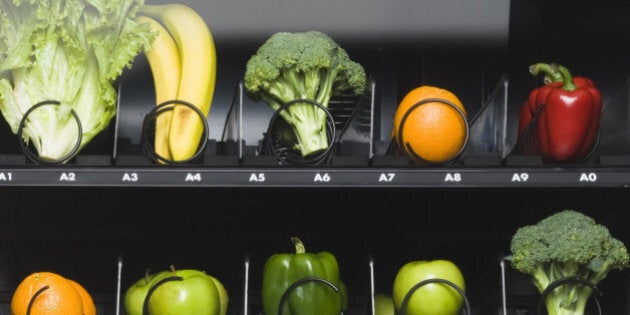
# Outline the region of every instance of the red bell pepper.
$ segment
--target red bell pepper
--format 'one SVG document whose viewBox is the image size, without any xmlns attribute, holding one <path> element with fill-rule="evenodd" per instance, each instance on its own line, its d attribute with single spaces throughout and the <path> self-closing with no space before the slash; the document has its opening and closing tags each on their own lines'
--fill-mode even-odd
<svg viewBox="0 0 630 315">
<path fill-rule="evenodd" d="M 602 100 L 600 92 L 596 87 L 591 79 L 583 77 L 573 77 L 567 69 L 560 65 L 539 63 L 530 66 L 530 72 L 535 75 L 542 71 L 546 74 L 545 79 L 545 85 L 531 91 L 527 101 L 521 109 L 519 117 L 519 147 L 522 154 L 541 154 L 545 160 L 551 162 L 574 162 L 579 161 L 586 157 L 596 144 L 602 107 Z"/>
<path fill-rule="evenodd" d="M 528 100 L 525 105 L 521 108 L 521 112 L 519 118 L 519 137 L 528 125 L 536 113 L 539 109 L 539 105 L 544 103 L 548 93 L 554 87 L 561 85 L 557 82 L 563 82 L 563 78 L 558 68 L 558 64 L 535 63 L 529 67 L 529 72 L 534 76 L 538 76 L 541 72 L 545 75 L 543 81 L 546 86 L 533 90 L 530 94 Z M 589 78 L 578 76 L 573 77 L 573 81 L 577 87 L 594 86 L 593 81 Z M 548 86 L 551 83 L 556 83 Z"/>
</svg>

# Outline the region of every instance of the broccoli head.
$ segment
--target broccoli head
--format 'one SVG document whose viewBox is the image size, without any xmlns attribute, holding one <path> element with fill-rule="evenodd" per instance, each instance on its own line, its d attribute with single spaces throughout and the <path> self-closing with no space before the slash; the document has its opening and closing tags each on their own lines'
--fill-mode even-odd
<svg viewBox="0 0 630 315">
<path fill-rule="evenodd" d="M 365 71 L 362 65 L 351 60 L 347 52 L 327 34 L 315 31 L 305 32 L 278 32 L 269 37 L 248 60 L 244 77 L 244 86 L 249 96 L 257 100 L 261 100 L 275 110 L 292 101 L 301 100 L 313 101 L 327 108 L 331 97 L 347 92 L 359 95 L 365 91 L 367 83 Z M 324 150 L 329 147 L 326 126 L 326 112 L 310 102 L 298 102 L 279 112 L 293 129 L 296 141 L 296 148 L 303 157 Z"/>
<path fill-rule="evenodd" d="M 612 237 L 607 227 L 598 223 L 592 218 L 574 210 L 564 210 L 550 216 L 533 225 L 520 227 L 513 236 L 511 242 L 511 264 L 515 269 L 531 276 L 533 283 L 541 294 L 551 283 L 564 278 L 577 277 L 596 285 L 605 278 L 610 271 L 628 267 L 629 257 L 626 246 L 620 241 Z M 546 307 L 549 315 L 579 315 L 584 314 L 585 307 L 592 293 L 592 289 L 583 283 L 575 282 L 567 282 L 549 293 L 546 299 Z"/>
</svg>

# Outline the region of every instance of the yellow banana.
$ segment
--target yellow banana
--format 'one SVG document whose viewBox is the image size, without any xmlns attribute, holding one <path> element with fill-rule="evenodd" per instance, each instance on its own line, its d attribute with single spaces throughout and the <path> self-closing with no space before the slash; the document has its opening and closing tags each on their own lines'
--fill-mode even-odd
<svg viewBox="0 0 630 315">
<path fill-rule="evenodd" d="M 152 72 L 154 82 L 156 103 L 159 104 L 169 100 L 173 100 L 177 98 L 181 74 L 181 62 L 178 48 L 174 40 L 168 31 L 156 20 L 148 16 L 138 15 L 135 20 L 140 23 L 145 23 L 149 25 L 154 32 L 157 32 L 157 36 L 151 48 L 144 52 Z M 172 159 L 168 145 L 168 139 L 172 115 L 173 111 L 164 111 L 156 117 L 154 148 L 155 153 L 164 158 L 170 160 Z"/>
<path fill-rule="evenodd" d="M 159 5 L 143 5 L 139 14 L 147 15 L 161 22 L 172 36 L 178 47 L 181 60 L 181 76 L 177 99 L 189 102 L 195 106 L 207 117 L 209 113 L 214 92 L 216 77 L 216 52 L 213 38 L 210 29 L 201 16 L 192 8 L 186 5 L 176 3 Z M 193 110 L 180 104 L 174 108 L 169 134 L 169 148 L 173 160 L 178 161 L 185 160 L 193 156 L 197 150 L 203 133 L 203 122 Z"/>
</svg>

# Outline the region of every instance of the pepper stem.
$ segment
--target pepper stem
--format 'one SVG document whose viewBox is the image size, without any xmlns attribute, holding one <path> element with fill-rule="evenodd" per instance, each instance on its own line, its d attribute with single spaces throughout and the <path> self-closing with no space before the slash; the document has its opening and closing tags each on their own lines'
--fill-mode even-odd
<svg viewBox="0 0 630 315">
<path fill-rule="evenodd" d="M 561 82 L 563 79 L 562 75 L 558 72 L 557 64 L 537 63 L 530 65 L 529 72 L 534 76 L 536 76 L 542 72 L 545 76 L 544 77 L 544 83 L 547 84 L 554 82 Z"/>
<path fill-rule="evenodd" d="M 558 72 L 560 73 L 562 77 L 563 83 L 562 89 L 568 91 L 573 91 L 577 88 L 573 80 L 573 77 L 567 68 L 561 65 L 557 65 Z"/>
<path fill-rule="evenodd" d="M 292 241 L 295 247 L 296 254 L 302 254 L 306 252 L 305 247 L 303 243 L 299 238 L 295 237 L 291 237 L 291 241 Z"/>
<path fill-rule="evenodd" d="M 561 65 L 553 63 L 552 64 L 540 63 L 536 63 L 529 66 L 529 71 L 533 76 L 537 75 L 541 72 L 545 73 L 544 83 L 547 84 L 554 82 L 563 82 L 562 90 L 571 91 L 576 90 L 576 86 L 573 80 L 573 77 L 570 72 L 567 68 Z"/>
</svg>

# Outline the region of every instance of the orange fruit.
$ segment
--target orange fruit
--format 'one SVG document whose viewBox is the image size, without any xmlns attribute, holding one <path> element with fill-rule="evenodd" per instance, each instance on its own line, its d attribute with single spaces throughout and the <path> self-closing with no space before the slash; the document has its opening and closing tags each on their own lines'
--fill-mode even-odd
<svg viewBox="0 0 630 315">
<path fill-rule="evenodd" d="M 424 85 L 415 88 L 408 92 L 399 104 L 394 115 L 392 137 L 401 152 L 409 157 L 415 162 L 444 163 L 456 157 L 461 151 L 465 145 L 467 140 L 468 127 L 466 117 L 466 111 L 462 103 L 456 95 L 447 89 L 433 86 Z M 437 99 L 433 101 L 429 101 L 421 105 L 418 103 L 428 99 Z M 454 105 L 445 104 L 442 100 L 448 101 Z M 459 112 L 454 106 L 460 110 Z"/>
<path fill-rule="evenodd" d="M 87 291 L 77 283 L 53 272 L 36 272 L 23 279 L 16 289 L 11 300 L 11 315 L 95 315 L 96 311 L 91 297 Z M 32 304 L 29 311 L 29 306 L 32 299 Z"/>
<path fill-rule="evenodd" d="M 78 292 L 81 297 L 84 315 L 96 315 L 96 309 L 95 305 L 91 296 L 88 292 L 82 285 L 75 281 L 70 279 L 66 280 L 71 283 L 75 288 Z"/>
</svg>

